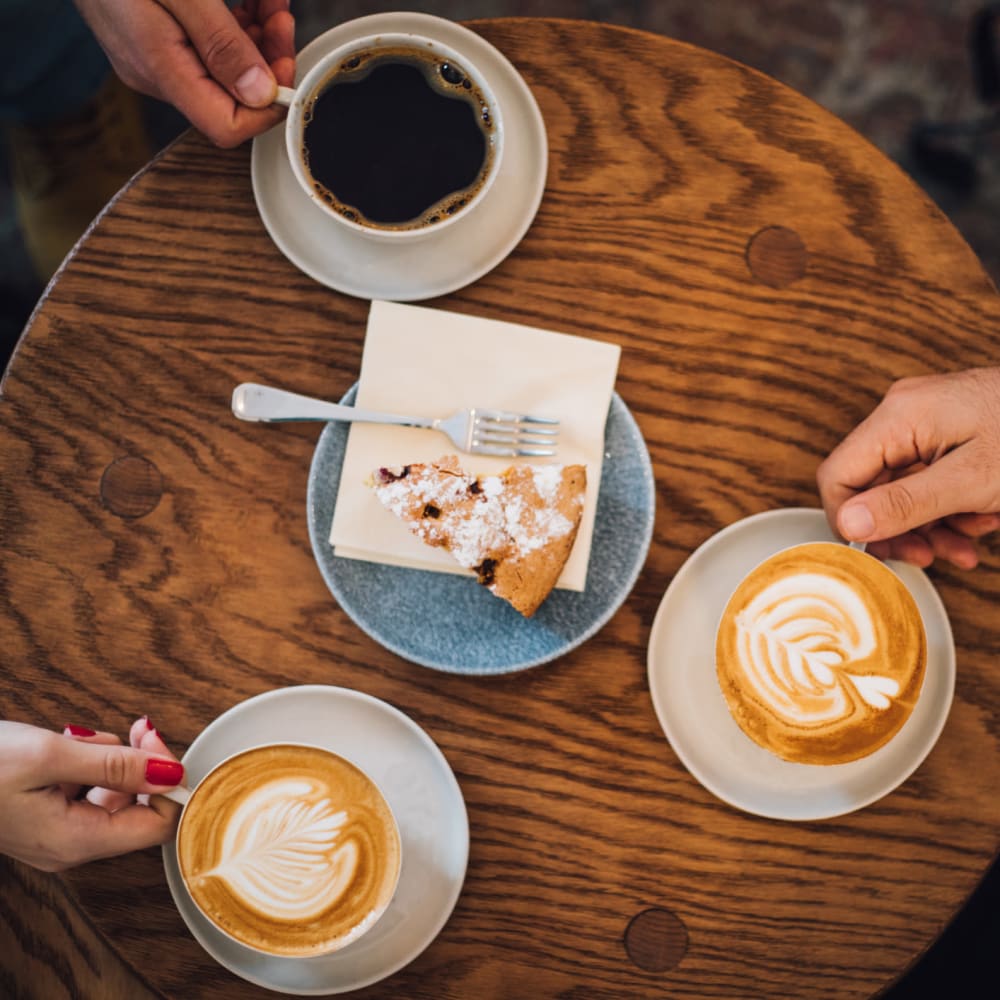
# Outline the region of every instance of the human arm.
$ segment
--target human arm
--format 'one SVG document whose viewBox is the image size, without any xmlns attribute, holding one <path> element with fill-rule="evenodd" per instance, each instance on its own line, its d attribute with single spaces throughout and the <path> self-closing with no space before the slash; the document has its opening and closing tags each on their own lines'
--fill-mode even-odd
<svg viewBox="0 0 1000 1000">
<path fill-rule="evenodd" d="M 12 721 L 0 721 L 0 852 L 43 870 L 58 871 L 81 863 L 159 844 L 172 837 L 180 810 L 174 803 L 156 796 L 145 805 L 136 795 L 156 794 L 183 782 L 183 770 L 145 717 L 132 724 L 128 748 L 114 734 L 67 727 L 62 734 Z"/>
<path fill-rule="evenodd" d="M 817 483 L 829 524 L 846 540 L 867 542 L 871 554 L 927 566 L 937 557 L 965 569 L 977 565 L 976 539 L 1000 526 L 1000 368 L 980 368 L 954 373 L 903 379 L 893 384 L 880 404 L 836 447 L 818 469 Z"/>
<path fill-rule="evenodd" d="M 294 20 L 289 10 L 290 0 L 247 0 L 230 11 L 223 0 L 73 0 L 125 84 L 140 92 L 172 104 L 217 145 L 229 148 L 269 129 L 283 118 L 284 108 L 272 106 L 279 85 L 293 86 L 295 65 Z"/>
</svg>

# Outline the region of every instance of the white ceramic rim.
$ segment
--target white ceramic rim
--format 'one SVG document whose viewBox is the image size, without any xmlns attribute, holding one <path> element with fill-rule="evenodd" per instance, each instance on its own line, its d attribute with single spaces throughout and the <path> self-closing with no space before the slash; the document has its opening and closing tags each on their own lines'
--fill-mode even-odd
<svg viewBox="0 0 1000 1000">
<path fill-rule="evenodd" d="M 397 819 L 387 798 L 378 784 L 364 768 L 340 753 L 315 744 L 284 740 L 259 744 L 236 751 L 217 763 L 190 789 L 188 798 L 179 817 L 174 840 L 177 853 L 179 873 L 189 897 L 203 917 L 218 931 L 239 945 L 264 956 L 286 959 L 300 959 L 321 957 L 333 954 L 356 940 L 373 928 L 388 909 L 398 887 L 402 868 L 402 840 Z M 345 762 L 363 774 L 377 791 L 391 817 L 397 844 L 397 861 L 392 890 L 381 905 L 330 947 L 318 951 L 300 954 L 291 954 L 263 949 L 240 939 L 223 927 L 201 906 L 199 901 L 188 885 L 180 859 L 180 833 L 190 805 L 198 791 L 211 776 L 238 757 L 264 749 L 277 747 L 295 747 L 316 750 Z"/>
<path fill-rule="evenodd" d="M 426 35 L 413 32 L 383 32 L 367 35 L 345 42 L 319 59 L 294 89 L 285 124 L 285 146 L 291 169 L 301 188 L 323 213 L 354 232 L 372 240 L 384 242 L 414 241 L 443 231 L 460 219 L 467 217 L 481 204 L 499 174 L 504 148 L 504 123 L 502 110 L 489 83 L 471 59 L 449 45 Z M 311 179 L 305 168 L 301 153 L 304 109 L 314 94 L 330 75 L 335 65 L 357 51 L 407 46 L 436 52 L 460 65 L 480 91 L 491 109 L 493 154 L 490 170 L 474 196 L 464 206 L 442 221 L 426 226 L 404 229 L 367 226 L 349 219 L 332 208 L 315 190 Z"/>
</svg>

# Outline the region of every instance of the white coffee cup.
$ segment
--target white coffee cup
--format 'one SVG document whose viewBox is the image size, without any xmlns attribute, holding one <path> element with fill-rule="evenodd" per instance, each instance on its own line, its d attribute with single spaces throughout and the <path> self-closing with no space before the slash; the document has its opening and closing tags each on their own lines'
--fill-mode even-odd
<svg viewBox="0 0 1000 1000">
<path fill-rule="evenodd" d="M 245 947 L 268 956 L 302 959 L 331 954 L 360 938 L 374 926 L 392 901 L 401 871 L 401 841 L 394 814 L 377 784 L 358 766 L 338 753 L 316 746 L 286 742 L 247 748 L 218 763 L 194 788 L 167 796 L 184 803 L 176 835 L 178 867 L 187 892 L 202 915 L 223 934 Z"/>
<path fill-rule="evenodd" d="M 503 155 L 504 129 L 501 109 L 487 80 L 468 57 L 451 46 L 425 34 L 396 32 L 368 35 L 346 43 L 328 53 L 316 63 L 294 89 L 279 87 L 276 102 L 288 108 L 285 132 L 287 155 L 297 182 L 319 211 L 359 235 L 384 243 L 412 242 L 438 233 L 474 212 L 486 197 L 499 171 Z M 436 221 L 415 225 L 400 223 L 384 224 L 353 220 L 345 213 L 344 206 L 335 207 L 311 174 L 306 161 L 304 137 L 308 116 L 315 101 L 349 60 L 359 56 L 389 50 L 408 50 L 458 67 L 469 81 L 489 123 L 486 133 L 488 147 L 483 171 L 464 203 L 453 208 Z"/>
<path fill-rule="evenodd" d="M 927 662 L 927 638 L 919 607 L 904 582 L 891 569 L 867 553 L 838 542 L 818 541 L 793 545 L 766 558 L 742 578 L 722 611 L 716 637 L 716 673 L 733 719 L 750 739 L 781 758 L 796 763 L 822 765 L 847 763 L 872 753 L 895 737 L 915 709 L 922 688 Z"/>
</svg>

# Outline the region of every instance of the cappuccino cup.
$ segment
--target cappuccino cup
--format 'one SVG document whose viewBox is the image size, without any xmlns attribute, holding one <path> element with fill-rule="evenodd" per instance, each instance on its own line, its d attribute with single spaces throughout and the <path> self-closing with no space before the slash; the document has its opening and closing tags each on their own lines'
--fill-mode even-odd
<svg viewBox="0 0 1000 1000">
<path fill-rule="evenodd" d="M 278 103 L 288 106 L 285 134 L 288 159 L 298 183 L 320 211 L 361 236 L 384 242 L 412 241 L 440 231 L 474 211 L 489 191 L 499 170 L 503 151 L 503 126 L 501 110 L 487 80 L 466 56 L 433 38 L 411 33 L 383 33 L 362 37 L 334 49 L 313 66 L 296 88 L 279 88 Z"/>
<path fill-rule="evenodd" d="M 352 762 L 328 749 L 282 742 L 247 749 L 222 761 L 191 790 L 181 815 L 176 836 L 177 860 L 183 883 L 199 911 L 224 934 L 250 949 L 271 956 L 302 958 L 331 954 L 363 936 L 378 920 L 392 901 L 401 870 L 400 836 L 394 815 L 376 783 Z"/>
<path fill-rule="evenodd" d="M 739 583 L 725 607 L 718 626 L 716 644 L 716 677 L 734 721 L 755 743 L 786 761 L 816 765 L 839 764 L 865 757 L 892 740 L 914 710 L 924 681 L 928 645 L 919 608 L 904 583 L 883 563 L 864 552 L 836 542 L 816 542 L 793 546 L 761 562 Z"/>
</svg>

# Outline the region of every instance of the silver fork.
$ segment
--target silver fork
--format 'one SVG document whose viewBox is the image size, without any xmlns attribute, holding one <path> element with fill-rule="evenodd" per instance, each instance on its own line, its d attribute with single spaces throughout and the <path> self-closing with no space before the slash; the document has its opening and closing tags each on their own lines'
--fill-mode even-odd
<svg viewBox="0 0 1000 1000">
<path fill-rule="evenodd" d="M 232 412 L 241 420 L 266 422 L 319 421 L 373 422 L 434 429 L 445 433 L 457 448 L 467 453 L 505 457 L 516 456 L 546 457 L 556 455 L 559 421 L 496 410 L 476 408 L 461 410 L 442 418 L 428 418 L 369 411 L 316 399 L 254 383 L 242 383 L 235 388 L 232 398 Z"/>
</svg>

